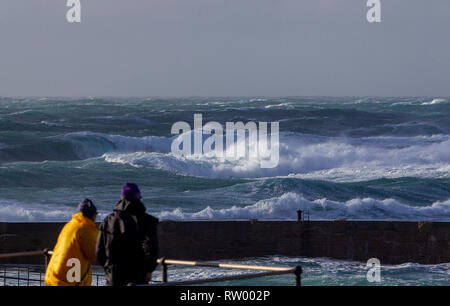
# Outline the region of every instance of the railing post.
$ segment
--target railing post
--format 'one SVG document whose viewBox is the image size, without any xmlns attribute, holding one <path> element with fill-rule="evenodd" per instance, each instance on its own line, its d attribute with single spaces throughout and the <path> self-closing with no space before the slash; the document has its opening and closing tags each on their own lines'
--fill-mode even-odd
<svg viewBox="0 0 450 306">
<path fill-rule="evenodd" d="M 303 211 L 299 209 L 298 211 L 297 209 L 298 222 L 302 222 L 303 218 L 302 217 L 302 213 Z"/>
<path fill-rule="evenodd" d="M 167 271 L 168 269 L 167 264 L 165 262 L 166 258 L 164 257 L 161 258 L 162 272 L 162 281 L 163 283 L 167 283 L 168 281 L 168 271 Z"/>
<path fill-rule="evenodd" d="M 296 283 L 296 286 L 301 286 L 301 278 L 302 270 L 301 266 L 297 265 L 294 271 Z"/>
<path fill-rule="evenodd" d="M 45 264 L 45 268 L 46 270 L 49 263 L 51 255 L 49 254 L 49 250 L 50 249 L 46 248 L 42 251 L 44 252 Z"/>
</svg>

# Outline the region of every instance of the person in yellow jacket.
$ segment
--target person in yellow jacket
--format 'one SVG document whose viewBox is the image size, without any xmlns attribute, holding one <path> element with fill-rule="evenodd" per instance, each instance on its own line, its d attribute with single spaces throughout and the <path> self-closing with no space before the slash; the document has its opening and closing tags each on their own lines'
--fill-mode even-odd
<svg viewBox="0 0 450 306">
<path fill-rule="evenodd" d="M 96 259 L 96 247 L 99 231 L 96 227 L 95 222 L 98 211 L 90 199 L 84 199 L 78 206 L 78 212 L 72 216 L 72 220 L 64 226 L 59 236 L 46 270 L 45 281 L 46 286 L 90 286 L 92 281 L 92 270 L 91 265 Z"/>
</svg>

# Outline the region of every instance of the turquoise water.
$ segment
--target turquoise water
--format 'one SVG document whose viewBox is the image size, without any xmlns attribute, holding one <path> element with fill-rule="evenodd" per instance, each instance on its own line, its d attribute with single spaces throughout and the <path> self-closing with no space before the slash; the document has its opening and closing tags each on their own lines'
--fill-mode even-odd
<svg viewBox="0 0 450 306">
<path fill-rule="evenodd" d="M 301 264 L 303 271 L 302 278 L 302 286 L 432 286 L 450 286 L 450 264 L 424 265 L 409 263 L 398 265 L 381 265 L 380 271 L 381 282 L 369 282 L 366 276 L 369 269 L 365 263 L 359 262 L 343 261 L 326 258 L 312 258 L 277 256 L 267 256 L 269 257 L 250 258 L 239 260 L 228 260 L 219 262 L 270 266 L 293 267 Z M 250 273 L 255 273 L 255 271 L 235 270 L 217 269 L 213 268 L 169 266 L 169 281 L 180 281 L 204 279 Z M 220 285 L 225 286 L 292 286 L 296 283 L 293 275 L 283 275 L 260 278 L 204 284 L 210 286 Z M 93 286 L 104 286 L 105 282 L 103 268 L 94 265 Z M 161 271 L 160 265 L 153 274 L 153 284 L 161 283 Z M 7 276 L 17 277 L 17 269 L 7 269 Z M 18 280 L 7 280 L 5 285 L 16 286 Z M 39 274 L 31 271 L 30 278 L 39 280 Z M 27 272 L 24 266 L 20 274 L 22 278 L 27 278 Z M 27 281 L 23 280 L 19 282 L 21 286 L 27 285 Z M 29 282 L 33 286 L 38 286 L 40 282 Z M 3 286 L 3 280 L 0 278 L 0 286 Z"/>
<path fill-rule="evenodd" d="M 101 211 L 100 218 L 109 212 L 118 199 L 121 187 L 125 181 L 133 180 L 140 185 L 148 211 L 163 219 L 296 219 L 296 209 L 310 210 L 312 219 L 359 219 L 450 220 L 450 102 L 446 97 L 418 97 L 412 98 L 300 97 L 256 98 L 78 98 L 0 98 L 0 221 L 63 221 L 69 219 L 79 201 L 85 197 L 91 198 Z M 280 162 L 275 169 L 261 169 L 257 161 L 244 159 L 225 163 L 215 157 L 181 158 L 170 154 L 170 145 L 175 136 L 170 133 L 172 124 L 183 120 L 193 125 L 193 113 L 203 114 L 203 123 L 214 121 L 221 123 L 243 121 L 278 121 L 280 125 Z"/>
<path fill-rule="evenodd" d="M 366 277 L 369 270 L 366 263 L 336 260 L 328 258 L 308 258 L 302 257 L 268 256 L 269 257 L 250 258 L 239 260 L 219 261 L 226 263 L 290 267 L 303 266 L 302 286 L 428 286 L 433 285 L 446 286 L 450 285 L 450 264 L 424 265 L 409 263 L 398 265 L 381 265 L 380 272 L 382 277 L 380 282 L 369 282 Z M 169 281 L 177 281 L 201 279 L 250 273 L 255 273 L 255 271 L 246 271 L 189 267 L 169 266 Z M 295 284 L 294 274 L 261 278 L 213 283 L 207 285 L 244 286 L 271 286 L 276 285 L 291 286 Z M 159 268 L 154 274 L 154 281 L 161 281 L 161 274 Z"/>
<path fill-rule="evenodd" d="M 0 98 L 0 221 L 67 221 L 74 212 L 78 202 L 85 197 L 91 198 L 100 210 L 99 220 L 109 213 L 119 197 L 121 187 L 125 181 L 134 181 L 140 186 L 148 211 L 162 219 L 187 220 L 245 219 L 288 220 L 297 219 L 297 209 L 309 210 L 311 219 L 340 219 L 427 220 L 450 221 L 450 99 L 446 97 L 363 98 L 353 97 L 223 98 L 79 98 Z M 257 160 L 243 159 L 225 163 L 212 157 L 181 158 L 171 154 L 171 125 L 178 121 L 186 121 L 192 126 L 194 113 L 203 114 L 203 122 L 216 121 L 223 125 L 227 122 L 280 122 L 280 161 L 275 169 L 261 169 Z M 303 285 L 374 285 L 366 280 L 366 264 L 323 259 L 275 257 L 240 260 L 244 263 L 290 266 L 300 264 L 304 267 Z M 449 285 L 449 265 L 421 265 L 409 263 L 395 266 L 382 266 L 382 285 Z M 174 267 L 169 278 L 176 280 L 218 276 L 242 272 Z M 253 280 L 229 282 L 224 284 L 277 285 L 293 285 L 293 276 L 281 276 Z M 156 271 L 155 279 L 161 276 Z"/>
</svg>

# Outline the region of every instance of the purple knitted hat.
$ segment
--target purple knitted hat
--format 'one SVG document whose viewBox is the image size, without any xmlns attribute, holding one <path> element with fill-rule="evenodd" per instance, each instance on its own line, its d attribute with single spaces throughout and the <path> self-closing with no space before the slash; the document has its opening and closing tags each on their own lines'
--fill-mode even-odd
<svg viewBox="0 0 450 306">
<path fill-rule="evenodd" d="M 121 198 L 131 198 L 135 195 L 139 193 L 140 193 L 140 191 L 138 187 L 135 183 L 131 182 L 126 182 L 121 191 Z"/>
</svg>

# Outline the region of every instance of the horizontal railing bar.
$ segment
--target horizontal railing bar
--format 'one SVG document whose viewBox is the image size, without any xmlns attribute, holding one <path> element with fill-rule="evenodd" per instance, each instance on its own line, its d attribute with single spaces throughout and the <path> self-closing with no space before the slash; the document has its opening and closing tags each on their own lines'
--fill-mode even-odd
<svg viewBox="0 0 450 306">
<path fill-rule="evenodd" d="M 274 267 L 266 266 L 248 265 L 230 264 L 222 263 L 206 262 L 188 261 L 184 260 L 164 259 L 164 264 L 179 265 L 191 266 L 208 267 L 212 267 L 228 269 L 258 270 L 261 271 L 294 271 L 294 269 L 286 267 Z M 52 250 L 47 251 L 42 250 L 38 251 L 20 252 L 12 253 L 0 254 L 0 259 L 25 256 L 50 255 L 54 254 Z M 158 259 L 158 263 L 162 264 L 162 259 Z"/>
<path fill-rule="evenodd" d="M 263 266 L 253 265 L 231 264 L 212 262 L 199 262 L 195 261 L 179 260 L 161 258 L 156 261 L 163 266 L 163 282 L 159 284 L 152 284 L 149 286 L 168 285 L 184 285 L 220 282 L 231 280 L 236 280 L 256 278 L 277 275 L 287 274 L 292 273 L 296 274 L 297 284 L 300 284 L 299 277 L 301 273 L 301 267 L 299 273 L 298 269 L 299 267 L 294 268 L 288 267 Z M 178 265 L 217 268 L 230 269 L 251 270 L 266 271 L 261 273 L 237 275 L 206 279 L 175 282 L 167 282 L 167 277 L 164 277 L 168 265 Z M 46 250 L 0 254 L 0 259 L 24 256 L 31 256 L 44 255 L 48 257 L 53 254 L 53 251 L 46 249 Z M 3 276 L 4 279 L 9 279 L 33 281 L 40 281 L 42 280 L 27 279 L 8 277 Z"/>
<path fill-rule="evenodd" d="M 44 282 L 44 280 L 34 279 L 23 278 L 11 277 L 5 277 L 1 276 L 0 279 L 7 279 L 18 280 L 31 281 L 40 282 Z"/>
<path fill-rule="evenodd" d="M 25 270 L 30 269 L 30 272 L 37 273 L 41 272 L 43 271 L 38 271 L 39 269 L 39 267 L 31 267 L 31 265 L 23 264 L 0 264 L 0 268 L 3 272 L 4 269 L 18 269 Z"/>
<path fill-rule="evenodd" d="M 158 259 L 158 263 L 162 264 L 164 260 L 164 264 L 191 266 L 208 267 L 212 267 L 228 269 L 256 270 L 263 271 L 281 271 L 289 273 L 294 273 L 295 269 L 288 267 L 279 267 L 263 266 L 251 265 L 229 264 L 224 263 L 204 262 L 189 261 L 181 260 L 163 259 Z"/>
<path fill-rule="evenodd" d="M 163 283 L 143 285 L 136 285 L 139 286 L 170 286 L 189 285 L 209 283 L 215 283 L 227 281 L 238 280 L 250 279 L 263 277 L 280 275 L 293 273 L 290 271 L 270 271 L 266 272 L 249 274 L 226 276 L 221 277 L 204 279 L 184 281 L 179 281 Z"/>
<path fill-rule="evenodd" d="M 11 253 L 0 254 L 0 259 L 17 257 L 30 256 L 45 255 L 45 252 L 42 250 L 38 251 L 21 252 Z"/>
</svg>

